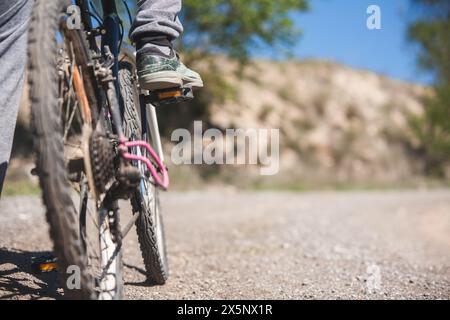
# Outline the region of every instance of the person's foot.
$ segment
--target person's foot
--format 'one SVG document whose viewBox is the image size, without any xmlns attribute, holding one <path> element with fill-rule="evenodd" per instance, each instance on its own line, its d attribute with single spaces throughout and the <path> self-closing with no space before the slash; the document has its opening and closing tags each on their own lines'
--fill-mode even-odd
<svg viewBox="0 0 450 320">
<path fill-rule="evenodd" d="M 187 68 L 184 64 L 180 62 L 179 56 L 172 51 L 172 56 L 168 57 L 151 53 L 138 53 L 137 58 L 137 70 L 140 84 L 142 89 L 151 91 L 184 86 L 195 88 L 199 88 L 203 87 L 203 82 L 201 76 L 196 72 Z"/>
</svg>

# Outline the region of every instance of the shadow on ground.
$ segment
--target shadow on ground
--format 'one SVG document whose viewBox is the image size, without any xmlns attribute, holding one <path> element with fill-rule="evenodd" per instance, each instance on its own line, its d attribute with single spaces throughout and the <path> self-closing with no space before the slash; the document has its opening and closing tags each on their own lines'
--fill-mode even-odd
<svg viewBox="0 0 450 320">
<path fill-rule="evenodd" d="M 32 260 L 51 254 L 50 252 L 31 252 L 4 248 L 0 248 L 0 299 L 57 299 L 62 297 L 58 290 L 58 279 L 57 272 L 43 273 L 38 273 L 32 270 Z"/>
<path fill-rule="evenodd" d="M 156 287 L 160 286 L 152 280 L 147 278 L 146 280 L 139 282 L 125 282 L 126 287 L 127 286 L 142 287 L 152 288 L 150 287 Z M 135 272 L 146 277 L 147 277 L 147 272 L 143 269 L 133 265 L 126 263 L 122 264 L 126 270 L 127 269 L 132 272 Z"/>
</svg>

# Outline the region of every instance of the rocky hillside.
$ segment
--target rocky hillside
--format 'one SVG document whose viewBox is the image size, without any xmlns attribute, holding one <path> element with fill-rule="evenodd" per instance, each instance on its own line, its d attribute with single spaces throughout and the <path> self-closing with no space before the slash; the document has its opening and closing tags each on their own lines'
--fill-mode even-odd
<svg viewBox="0 0 450 320">
<path fill-rule="evenodd" d="M 412 152 L 419 146 L 409 125 L 409 117 L 422 114 L 423 108 L 419 98 L 429 91 L 424 87 L 390 79 L 374 73 L 327 62 L 315 61 L 300 61 L 278 62 L 258 60 L 246 70 L 244 79 L 239 79 L 232 71 L 235 67 L 225 61 L 220 64 L 228 80 L 237 91 L 234 98 L 212 106 L 210 123 L 220 128 L 279 128 L 281 133 L 281 178 L 316 180 L 393 182 L 414 177 L 422 174 L 422 161 Z"/>
<path fill-rule="evenodd" d="M 409 117 L 423 113 L 423 107 L 419 98 L 429 91 L 424 87 L 390 79 L 374 73 L 327 62 L 317 61 L 297 61 L 279 62 L 259 60 L 245 70 L 243 79 L 235 75 L 236 66 L 224 59 L 218 63 L 219 71 L 233 88 L 233 95 L 221 102 L 209 106 L 209 125 L 220 129 L 243 128 L 280 129 L 280 172 L 277 176 L 263 179 L 256 166 L 188 167 L 172 167 L 172 174 L 185 186 L 206 177 L 211 177 L 234 184 L 244 184 L 267 181 L 283 185 L 296 186 L 301 181 L 313 186 L 318 182 L 357 182 L 394 183 L 422 176 L 422 160 L 413 152 L 420 146 L 409 125 Z M 25 123 L 28 117 L 25 107 L 20 122 Z M 210 141 L 204 141 L 205 146 Z"/>
</svg>

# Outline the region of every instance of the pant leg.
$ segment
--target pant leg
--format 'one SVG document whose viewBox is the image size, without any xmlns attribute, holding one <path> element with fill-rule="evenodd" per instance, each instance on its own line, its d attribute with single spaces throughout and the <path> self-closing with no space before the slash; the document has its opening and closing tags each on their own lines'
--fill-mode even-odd
<svg viewBox="0 0 450 320">
<path fill-rule="evenodd" d="M 137 15 L 130 32 L 130 39 L 137 44 L 138 49 L 139 48 L 148 43 L 152 43 L 157 46 L 170 46 L 170 42 L 178 38 L 183 33 L 183 27 L 178 16 L 182 6 L 182 0 L 139 0 L 137 4 Z"/>
<path fill-rule="evenodd" d="M 32 0 L 0 0 L 0 196 L 11 152 L 18 111 L 22 93 L 26 63 L 27 33 L 27 27 L 29 18 L 33 4 Z"/>
</svg>

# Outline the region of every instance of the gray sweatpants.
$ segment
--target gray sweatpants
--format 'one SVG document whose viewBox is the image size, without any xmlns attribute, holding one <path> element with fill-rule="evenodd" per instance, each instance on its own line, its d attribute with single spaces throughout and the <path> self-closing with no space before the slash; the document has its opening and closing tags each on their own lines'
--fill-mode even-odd
<svg viewBox="0 0 450 320">
<path fill-rule="evenodd" d="M 26 62 L 27 25 L 33 3 L 33 1 L 27 0 L 0 0 L 0 196 L 2 189 L 3 181 L 5 177 L 12 146 L 17 115 L 21 97 L 24 80 L 24 74 Z"/>
<path fill-rule="evenodd" d="M 10 156 L 18 111 L 24 80 L 24 74 L 26 63 L 27 26 L 34 0 L 0 0 L 0 196 Z M 181 0 L 138 0 L 138 12 L 130 33 L 130 39 L 142 47 L 145 43 L 152 42 L 149 46 L 157 47 L 161 46 L 164 53 L 166 42 L 160 39 L 166 39 L 170 42 L 178 38 L 183 31 L 183 27 L 178 17 L 182 4 Z"/>
<path fill-rule="evenodd" d="M 182 6 L 182 0 L 138 0 L 137 5 L 137 15 L 130 34 L 131 40 L 135 42 L 140 38 L 154 34 L 167 36 L 171 40 L 177 39 L 183 31 L 183 27 L 178 16 Z"/>
</svg>

